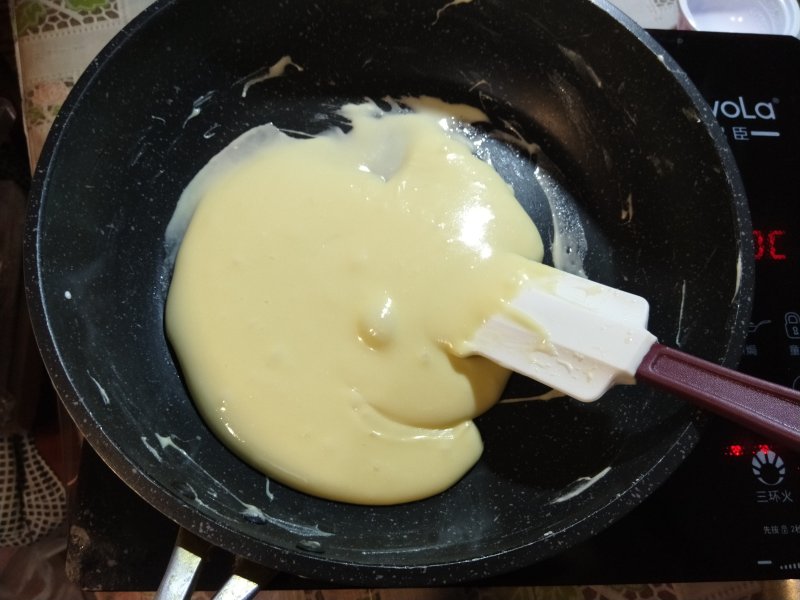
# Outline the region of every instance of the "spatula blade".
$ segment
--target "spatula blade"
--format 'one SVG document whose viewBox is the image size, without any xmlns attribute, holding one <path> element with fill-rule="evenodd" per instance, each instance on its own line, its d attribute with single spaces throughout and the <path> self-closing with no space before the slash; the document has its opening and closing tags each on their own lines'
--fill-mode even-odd
<svg viewBox="0 0 800 600">
<path fill-rule="evenodd" d="M 657 338 L 646 330 L 650 307 L 644 298 L 549 267 L 542 266 L 509 304 L 507 313 L 494 315 L 477 331 L 468 345 L 471 351 L 582 401 L 596 400 L 615 384 L 632 383 L 638 366 Z"/>
</svg>

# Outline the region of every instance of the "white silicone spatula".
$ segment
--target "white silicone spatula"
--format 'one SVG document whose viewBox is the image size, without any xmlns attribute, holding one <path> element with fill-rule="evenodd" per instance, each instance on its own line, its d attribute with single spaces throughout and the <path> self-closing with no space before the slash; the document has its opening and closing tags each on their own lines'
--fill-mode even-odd
<svg viewBox="0 0 800 600">
<path fill-rule="evenodd" d="M 678 394 L 708 409 L 784 443 L 800 447 L 800 392 L 737 372 L 662 345 L 647 329 L 649 306 L 644 298 L 542 265 L 540 276 L 533 278 L 509 304 L 513 316 L 495 315 L 478 330 L 468 345 L 471 351 L 581 401 L 596 400 L 615 384 L 646 382 Z"/>
</svg>

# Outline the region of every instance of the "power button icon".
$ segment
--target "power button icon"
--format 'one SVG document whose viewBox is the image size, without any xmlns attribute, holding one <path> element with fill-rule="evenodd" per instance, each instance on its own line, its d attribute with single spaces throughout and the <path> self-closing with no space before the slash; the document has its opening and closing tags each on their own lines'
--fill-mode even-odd
<svg viewBox="0 0 800 600">
<path fill-rule="evenodd" d="M 787 312 L 785 315 L 785 328 L 788 339 L 800 339 L 800 315 L 796 312 Z"/>
<path fill-rule="evenodd" d="M 753 457 L 751 464 L 753 475 L 763 484 L 769 486 L 776 486 L 783 482 L 786 475 L 786 466 L 782 458 L 769 448 L 762 448 Z"/>
</svg>

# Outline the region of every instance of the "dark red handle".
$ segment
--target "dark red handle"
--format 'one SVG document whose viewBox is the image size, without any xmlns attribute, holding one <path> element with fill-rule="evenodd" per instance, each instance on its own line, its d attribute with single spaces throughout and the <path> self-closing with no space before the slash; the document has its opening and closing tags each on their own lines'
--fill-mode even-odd
<svg viewBox="0 0 800 600">
<path fill-rule="evenodd" d="M 792 448 L 800 448 L 800 392 L 735 371 L 656 343 L 644 358 L 637 370 L 637 379 L 678 394 L 705 408 L 761 433 Z"/>
</svg>

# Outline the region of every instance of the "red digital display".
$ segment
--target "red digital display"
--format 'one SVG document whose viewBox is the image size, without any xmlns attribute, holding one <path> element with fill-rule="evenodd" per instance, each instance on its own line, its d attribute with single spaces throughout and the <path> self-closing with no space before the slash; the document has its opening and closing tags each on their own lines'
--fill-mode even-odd
<svg viewBox="0 0 800 600">
<path fill-rule="evenodd" d="M 750 444 L 746 445 L 740 444 L 732 444 L 725 446 L 723 451 L 726 456 L 734 457 L 753 456 L 759 453 L 759 452 L 765 455 L 770 452 L 771 448 L 768 444 L 762 443 L 757 444 Z"/>
<path fill-rule="evenodd" d="M 755 249 L 755 260 L 762 260 L 782 261 L 787 259 L 787 255 L 782 251 L 782 245 L 787 231 L 778 229 L 766 230 L 757 229 L 753 231 L 753 237 Z"/>
<path fill-rule="evenodd" d="M 740 456 L 744 455 L 744 446 L 737 444 L 732 445 L 728 446 L 726 454 L 730 456 Z"/>
</svg>

